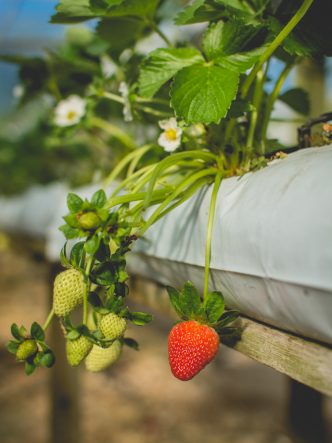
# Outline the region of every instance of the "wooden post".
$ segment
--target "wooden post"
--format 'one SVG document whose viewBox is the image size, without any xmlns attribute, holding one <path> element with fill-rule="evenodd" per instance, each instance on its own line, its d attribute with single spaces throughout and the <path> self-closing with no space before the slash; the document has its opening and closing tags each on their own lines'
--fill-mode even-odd
<svg viewBox="0 0 332 443">
<path fill-rule="evenodd" d="M 79 419 L 80 415 L 79 406 L 79 370 L 76 368 L 71 368 L 66 361 L 65 344 L 59 322 L 54 321 L 51 327 L 51 347 L 54 351 L 56 356 L 56 364 L 51 370 L 50 389 L 51 415 L 50 432 L 51 430 L 50 443 L 76 443 L 80 441 L 80 432 Z M 57 273 L 64 269 L 57 264 L 50 264 L 50 272 L 51 294 L 52 292 L 54 279 Z"/>
</svg>

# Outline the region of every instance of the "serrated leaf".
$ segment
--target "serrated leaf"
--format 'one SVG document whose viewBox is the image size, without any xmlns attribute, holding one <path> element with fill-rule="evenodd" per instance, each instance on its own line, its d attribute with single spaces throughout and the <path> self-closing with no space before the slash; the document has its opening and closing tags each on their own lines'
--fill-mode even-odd
<svg viewBox="0 0 332 443">
<path fill-rule="evenodd" d="M 15 323 L 14 322 L 11 326 L 11 332 L 12 336 L 18 340 L 21 340 L 22 338 L 22 334 L 21 336 L 20 331 L 18 325 Z"/>
<path fill-rule="evenodd" d="M 138 20 L 133 20 L 132 18 L 122 17 L 117 17 L 115 18 L 105 18 L 99 22 L 97 26 L 96 31 L 100 37 L 108 43 L 113 51 L 121 51 L 133 45 L 140 37 L 146 26 L 145 22 Z"/>
<path fill-rule="evenodd" d="M 21 343 L 19 343 L 12 341 L 8 341 L 10 342 L 6 343 L 6 349 L 11 353 L 15 355 L 20 344 Z"/>
<path fill-rule="evenodd" d="M 53 366 L 55 362 L 55 358 L 54 353 L 50 350 L 48 350 L 41 356 L 39 360 L 40 364 L 44 367 L 49 368 Z"/>
<path fill-rule="evenodd" d="M 51 17 L 50 23 L 75 23 L 83 21 L 88 20 L 94 17 L 95 15 L 90 8 L 90 4 L 89 0 L 60 0 L 56 8 L 57 13 Z"/>
<path fill-rule="evenodd" d="M 130 319 L 135 325 L 142 326 L 152 321 L 152 315 L 147 313 L 141 312 L 131 312 L 129 315 Z"/>
<path fill-rule="evenodd" d="M 91 199 L 91 203 L 93 204 L 95 208 L 102 208 L 105 204 L 107 200 L 107 198 L 104 190 L 100 189 L 94 193 Z"/>
<path fill-rule="evenodd" d="M 130 16 L 147 19 L 148 18 L 152 18 L 154 14 L 158 4 L 160 0 L 124 0 L 118 5 L 111 5 L 107 10 L 106 15 L 109 17 L 122 17 L 126 16 L 130 17 Z"/>
<path fill-rule="evenodd" d="M 181 25 L 197 23 L 208 21 L 213 19 L 217 19 L 218 17 L 217 13 L 220 11 L 211 5 L 207 4 L 206 0 L 194 0 L 191 4 L 184 9 L 176 16 L 175 21 L 176 25 Z"/>
<path fill-rule="evenodd" d="M 26 375 L 30 375 L 35 371 L 36 367 L 37 366 L 33 363 L 27 362 L 26 360 L 25 365 L 25 371 Z"/>
<path fill-rule="evenodd" d="M 79 196 L 73 193 L 69 193 L 67 197 L 67 204 L 68 208 L 71 213 L 76 213 L 82 209 L 84 202 Z"/>
<path fill-rule="evenodd" d="M 84 247 L 85 251 L 89 254 L 91 255 L 95 254 L 99 247 L 100 243 L 100 237 L 96 235 L 95 235 L 85 242 Z"/>
<path fill-rule="evenodd" d="M 176 289 L 172 287 L 167 286 L 166 289 L 168 293 L 170 300 L 172 306 L 181 319 L 182 317 L 183 319 L 184 314 L 182 310 L 181 305 L 180 296 L 181 296 L 180 292 Z"/>
<path fill-rule="evenodd" d="M 244 73 L 254 65 L 258 60 L 263 52 L 265 47 L 262 47 L 251 51 L 229 55 L 221 56 L 215 59 L 215 63 L 219 66 L 239 73 Z"/>
<path fill-rule="evenodd" d="M 174 109 L 177 116 L 189 123 L 218 123 L 222 118 L 226 116 L 229 108 L 237 93 L 239 80 L 239 73 L 218 66 L 207 64 L 203 65 L 196 65 L 185 68 L 176 74 L 171 90 L 171 104 Z"/>
<path fill-rule="evenodd" d="M 202 314 L 202 308 L 201 299 L 199 294 L 196 288 L 192 283 L 188 281 L 185 284 L 181 292 L 180 301 L 183 312 L 190 318 L 195 318 Z"/>
<path fill-rule="evenodd" d="M 304 115 L 309 115 L 310 111 L 310 105 L 309 96 L 307 92 L 301 88 L 294 88 L 287 91 L 278 97 L 278 99 L 289 106 L 295 111 Z"/>
<path fill-rule="evenodd" d="M 34 322 L 31 327 L 31 336 L 37 340 L 42 341 L 45 339 L 45 333 L 42 327 L 36 322 Z"/>
<path fill-rule="evenodd" d="M 220 317 L 223 313 L 225 308 L 224 298 L 221 292 L 214 291 L 208 293 L 204 300 L 204 307 L 208 321 L 212 324 L 217 322 Z"/>
<path fill-rule="evenodd" d="M 123 343 L 129 347 L 137 351 L 139 350 L 139 345 L 137 341 L 131 338 L 127 338 L 127 337 L 123 339 Z"/>
<path fill-rule="evenodd" d="M 242 14 L 242 15 L 247 16 L 254 15 L 255 12 L 250 5 L 249 2 L 241 0 L 214 0 L 217 2 L 215 3 L 219 3 L 227 8 L 229 8 L 234 11 L 237 15 Z"/>
<path fill-rule="evenodd" d="M 173 77 L 178 71 L 187 66 L 202 62 L 203 58 L 200 52 L 194 48 L 169 48 L 167 49 L 158 49 L 150 53 L 149 57 L 145 59 L 141 68 L 139 78 L 139 88 L 141 96 L 151 98 L 159 90 L 161 86 Z"/>
</svg>

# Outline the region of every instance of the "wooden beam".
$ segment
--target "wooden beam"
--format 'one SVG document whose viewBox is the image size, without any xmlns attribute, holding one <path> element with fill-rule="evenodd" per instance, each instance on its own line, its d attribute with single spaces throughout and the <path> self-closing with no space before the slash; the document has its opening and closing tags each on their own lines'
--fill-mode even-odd
<svg viewBox="0 0 332 443">
<path fill-rule="evenodd" d="M 242 316 L 239 321 L 239 326 L 242 330 L 241 339 L 236 342 L 228 341 L 224 343 L 243 354 L 280 372 L 316 390 L 332 396 L 332 348 L 327 345 L 309 340 Z M 150 280 L 139 277 L 134 277 L 131 283 L 134 299 L 156 311 L 168 315 L 174 316 L 170 307 L 166 290 L 159 284 Z"/>
</svg>

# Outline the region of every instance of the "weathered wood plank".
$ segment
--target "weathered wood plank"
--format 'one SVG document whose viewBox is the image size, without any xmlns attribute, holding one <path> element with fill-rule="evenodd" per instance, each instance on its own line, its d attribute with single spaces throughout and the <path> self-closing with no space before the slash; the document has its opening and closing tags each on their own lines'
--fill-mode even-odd
<svg viewBox="0 0 332 443">
<path fill-rule="evenodd" d="M 276 370 L 296 380 L 325 394 L 332 395 L 332 348 L 327 345 L 314 342 L 250 319 L 241 316 L 238 324 L 242 329 L 241 339 L 234 343 L 228 342 L 227 345 L 247 356 Z M 138 277 L 134 277 L 131 284 L 135 299 L 155 310 L 164 314 L 174 316 L 170 307 L 166 290 L 157 283 Z"/>
</svg>

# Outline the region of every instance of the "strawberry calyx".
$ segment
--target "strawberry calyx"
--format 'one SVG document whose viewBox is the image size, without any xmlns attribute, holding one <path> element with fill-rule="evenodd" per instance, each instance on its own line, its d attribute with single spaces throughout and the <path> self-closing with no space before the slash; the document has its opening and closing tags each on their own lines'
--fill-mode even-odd
<svg viewBox="0 0 332 443">
<path fill-rule="evenodd" d="M 171 304 L 174 309 L 182 321 L 194 320 L 201 324 L 214 328 L 220 336 L 232 333 L 238 333 L 238 328 L 230 328 L 226 326 L 235 321 L 239 315 L 238 311 L 232 310 L 225 310 L 225 304 L 223 294 L 218 291 L 214 291 L 208 292 L 206 297 L 202 300 L 197 289 L 189 280 L 180 291 L 174 288 L 169 286 L 166 288 L 168 292 Z"/>
</svg>

